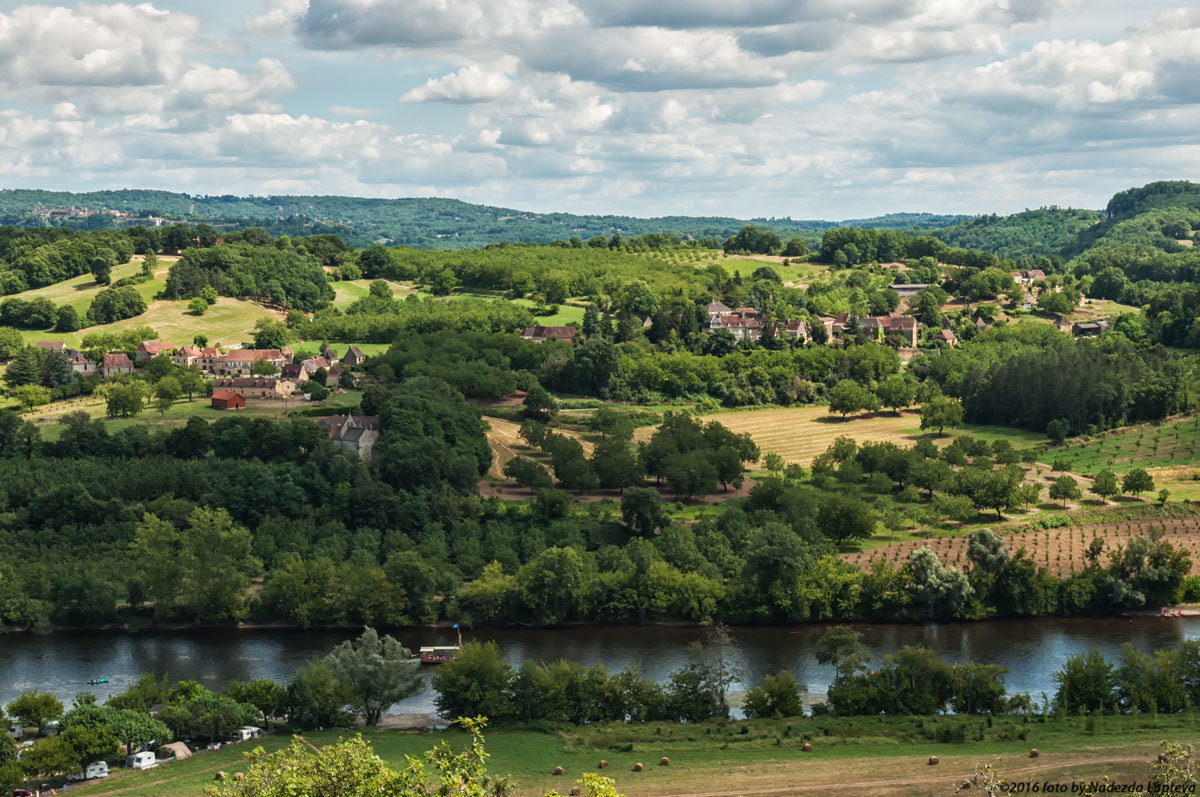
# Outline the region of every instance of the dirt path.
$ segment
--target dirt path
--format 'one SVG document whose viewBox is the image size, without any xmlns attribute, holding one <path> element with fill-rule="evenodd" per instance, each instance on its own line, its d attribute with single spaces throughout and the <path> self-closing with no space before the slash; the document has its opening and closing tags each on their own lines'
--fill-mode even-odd
<svg viewBox="0 0 1200 797">
<path fill-rule="evenodd" d="M 837 780 L 826 780 L 819 783 L 796 783 L 780 786 L 709 791 L 665 792 L 658 797 L 740 797 L 744 795 L 784 795 L 816 792 L 829 793 L 832 787 L 842 794 L 866 794 L 913 793 L 911 789 L 921 789 L 924 794 L 950 794 L 956 786 L 974 776 L 976 763 L 970 769 L 947 773 L 947 767 L 930 768 L 929 775 L 900 778 L 851 781 Z M 1032 775 L 1057 770 L 1100 765 L 1149 763 L 1149 756 L 1097 757 L 1065 757 L 1056 755 L 1053 760 L 1031 766 L 1002 769 L 999 774 L 1009 781 L 1028 779 Z M 811 779 L 813 775 L 805 775 L 806 779 Z"/>
</svg>

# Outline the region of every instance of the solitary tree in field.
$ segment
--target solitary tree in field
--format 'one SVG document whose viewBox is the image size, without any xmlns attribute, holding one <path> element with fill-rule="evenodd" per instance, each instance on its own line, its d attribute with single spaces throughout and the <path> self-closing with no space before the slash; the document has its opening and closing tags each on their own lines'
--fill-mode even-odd
<svg viewBox="0 0 1200 797">
<path fill-rule="evenodd" d="M 1117 478 L 1114 472 L 1110 470 L 1105 470 L 1097 474 L 1089 491 L 1096 495 L 1104 502 L 1110 497 L 1118 494 L 1119 490 Z"/>
<path fill-rule="evenodd" d="M 882 405 L 891 409 L 898 415 L 901 408 L 907 407 L 912 404 L 915 393 L 915 387 L 911 381 L 902 375 L 898 374 L 893 374 L 881 382 L 877 389 L 877 394 Z"/>
<path fill-rule="evenodd" d="M 877 409 L 879 405 L 878 399 L 869 391 L 853 379 L 843 379 L 829 391 L 829 405 L 831 412 L 839 413 L 845 418 L 847 414 L 866 409 Z"/>
<path fill-rule="evenodd" d="M 930 429 L 937 429 L 939 435 L 942 435 L 947 427 L 954 428 L 962 425 L 964 417 L 962 404 L 959 400 L 945 396 L 935 396 L 921 406 L 920 415 L 920 426 L 921 430 Z"/>
<path fill-rule="evenodd" d="M 1153 479 L 1146 470 L 1139 468 L 1130 471 L 1125 476 L 1123 480 L 1123 491 L 1138 496 L 1144 492 L 1152 491 L 1155 486 Z"/>
<path fill-rule="evenodd" d="M 20 404 L 30 411 L 36 406 L 44 405 L 49 403 L 51 399 L 50 393 L 46 388 L 39 385 L 28 384 L 15 387 L 10 390 L 10 395 Z"/>
<path fill-rule="evenodd" d="M 1049 491 L 1049 495 L 1050 499 L 1060 502 L 1065 509 L 1068 501 L 1074 501 L 1078 500 L 1082 497 L 1082 493 L 1079 484 L 1074 478 L 1064 475 L 1055 480 L 1050 486 Z"/>
</svg>

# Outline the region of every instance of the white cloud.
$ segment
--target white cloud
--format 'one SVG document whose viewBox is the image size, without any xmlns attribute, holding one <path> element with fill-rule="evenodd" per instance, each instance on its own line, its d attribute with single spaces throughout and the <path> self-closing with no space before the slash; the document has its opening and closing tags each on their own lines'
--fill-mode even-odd
<svg viewBox="0 0 1200 797">
<path fill-rule="evenodd" d="M 456 103 L 474 103 L 497 100 L 505 94 L 512 85 L 512 81 L 502 72 L 493 72 L 482 69 L 478 66 L 473 65 L 463 67 L 459 71 L 437 78 L 430 78 L 424 86 L 412 89 L 401 97 L 401 102 L 423 102 L 438 101 Z"/>
</svg>

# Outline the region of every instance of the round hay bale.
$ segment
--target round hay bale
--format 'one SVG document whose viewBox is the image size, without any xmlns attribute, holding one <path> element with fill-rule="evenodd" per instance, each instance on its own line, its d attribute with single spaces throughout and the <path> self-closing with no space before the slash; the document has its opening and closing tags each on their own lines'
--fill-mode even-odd
<svg viewBox="0 0 1200 797">
<path fill-rule="evenodd" d="M 563 766 L 556 766 L 552 774 L 556 776 L 560 776 L 564 774 Z"/>
<path fill-rule="evenodd" d="M 606 760 L 601 760 L 598 765 L 599 769 L 604 769 L 608 768 L 609 764 L 610 763 Z"/>
<path fill-rule="evenodd" d="M 219 781 L 224 781 L 227 777 L 227 773 L 224 771 L 218 771 L 214 773 L 214 780 Z"/>
<path fill-rule="evenodd" d="M 1041 755 L 1037 748 L 1030 749 L 1029 756 L 1031 758 L 1037 758 Z"/>
<path fill-rule="evenodd" d="M 240 781 L 238 782 L 244 781 L 245 776 L 245 772 L 236 772 L 233 776 L 235 781 Z"/>
<path fill-rule="evenodd" d="M 632 770 L 634 772 L 639 772 L 643 771 L 644 765 L 640 762 L 638 762 L 633 765 Z"/>
<path fill-rule="evenodd" d="M 937 756 L 930 756 L 928 760 L 928 765 L 939 765 L 939 760 Z"/>
<path fill-rule="evenodd" d="M 802 746 L 802 752 L 811 752 L 813 748 L 811 743 L 805 742 Z"/>
<path fill-rule="evenodd" d="M 669 758 L 664 756 L 660 759 L 659 764 L 661 766 L 669 766 L 670 762 Z"/>
</svg>

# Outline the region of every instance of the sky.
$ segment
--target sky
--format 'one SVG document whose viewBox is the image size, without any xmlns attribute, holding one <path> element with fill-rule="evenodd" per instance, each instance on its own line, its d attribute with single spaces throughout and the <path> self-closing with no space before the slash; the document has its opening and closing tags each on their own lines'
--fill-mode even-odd
<svg viewBox="0 0 1200 797">
<path fill-rule="evenodd" d="M 1115 191 L 1154 180 L 1200 178 L 1200 7 L 1153 0 L 210 0 L 25 5 L 0 0 L 0 187 L 64 189 L 153 188 L 201 194 L 338 194 L 379 197 L 439 196 L 543 212 L 845 219 L 895 212 L 1004 213 L 1048 205 L 1101 208 Z"/>
</svg>

